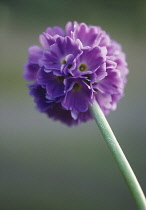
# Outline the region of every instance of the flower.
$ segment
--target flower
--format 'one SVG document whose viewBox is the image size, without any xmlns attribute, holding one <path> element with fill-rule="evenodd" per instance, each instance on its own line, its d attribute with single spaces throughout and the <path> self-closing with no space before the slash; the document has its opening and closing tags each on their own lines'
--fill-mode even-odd
<svg viewBox="0 0 146 210">
<path fill-rule="evenodd" d="M 34 97 L 34 101 L 38 110 L 41 112 L 46 113 L 49 117 L 62 122 L 68 125 L 76 125 L 82 122 L 85 122 L 93 118 L 88 107 L 89 103 L 91 106 L 96 99 L 104 114 L 108 114 L 110 111 L 115 110 L 118 102 L 124 94 L 124 88 L 127 80 L 126 79 L 128 71 L 125 55 L 122 51 L 121 45 L 110 39 L 109 35 L 98 26 L 89 26 L 84 23 L 68 22 L 65 27 L 65 30 L 58 26 L 52 27 L 48 27 L 44 33 L 40 35 L 40 42 L 43 47 L 35 46 L 30 47 L 28 51 L 29 53 L 28 60 L 24 66 L 25 70 L 23 74 L 25 80 L 32 81 L 32 85 L 28 85 L 30 91 L 30 95 Z"/>
<path fill-rule="evenodd" d="M 31 81 L 35 81 L 37 78 L 37 73 L 40 68 L 41 64 L 41 59 L 43 55 L 43 49 L 41 47 L 37 46 L 32 46 L 28 49 L 29 55 L 28 60 L 25 64 L 24 67 L 25 71 L 23 75 L 26 80 Z"/>
</svg>

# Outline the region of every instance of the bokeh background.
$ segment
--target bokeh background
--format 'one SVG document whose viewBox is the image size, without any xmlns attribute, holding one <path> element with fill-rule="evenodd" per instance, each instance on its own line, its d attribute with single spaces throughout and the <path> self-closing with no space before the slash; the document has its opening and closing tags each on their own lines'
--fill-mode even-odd
<svg viewBox="0 0 146 210">
<path fill-rule="evenodd" d="M 98 210 L 136 210 L 135 204 L 113 159 L 94 121 L 79 125 L 78 127 L 67 127 L 59 122 L 55 122 L 35 110 L 33 100 L 28 94 L 26 83 L 22 77 L 23 65 L 27 58 L 27 48 L 31 45 L 39 44 L 38 39 L 39 34 L 43 32 L 47 26 L 58 25 L 64 27 L 67 21 L 72 21 L 85 22 L 92 25 L 99 25 L 110 34 L 112 38 L 123 44 L 123 51 L 126 52 L 130 71 L 124 97 L 120 102 L 116 111 L 110 114 L 107 118 L 117 137 L 119 142 L 136 174 L 143 189 L 146 193 L 145 173 L 146 123 L 146 70 L 145 66 L 146 58 L 146 1 L 124 0 L 120 1 L 116 0 L 52 0 L 54 1 L 46 0 L 0 0 L 0 210 L 7 210 Z"/>
</svg>

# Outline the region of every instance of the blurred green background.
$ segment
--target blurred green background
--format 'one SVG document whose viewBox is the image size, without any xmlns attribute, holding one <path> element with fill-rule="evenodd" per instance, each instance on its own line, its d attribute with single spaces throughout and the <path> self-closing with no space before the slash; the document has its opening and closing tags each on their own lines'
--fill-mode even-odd
<svg viewBox="0 0 146 210">
<path fill-rule="evenodd" d="M 130 71 L 124 97 L 120 102 L 116 111 L 110 114 L 107 118 L 117 137 L 119 142 L 136 174 L 143 189 L 146 193 L 145 173 L 146 119 L 146 71 L 145 67 L 146 57 L 146 1 L 142 0 L 136 1 L 124 0 L 120 1 L 114 0 L 73 0 L 41 0 L 43 1 L 35 0 L 0 0 L 0 93 L 0 210 L 7 210 L 98 210 L 136 210 L 135 204 L 113 159 L 94 121 L 74 127 L 69 128 L 59 122 L 55 122 L 35 110 L 33 100 L 28 94 L 26 83 L 22 77 L 23 65 L 27 58 L 27 48 L 31 45 L 39 44 L 38 39 L 39 34 L 43 32 L 47 26 L 58 25 L 64 27 L 67 21 L 72 21 L 85 22 L 92 25 L 99 25 L 110 34 L 112 38 L 122 44 L 124 53 L 126 52 Z"/>
</svg>

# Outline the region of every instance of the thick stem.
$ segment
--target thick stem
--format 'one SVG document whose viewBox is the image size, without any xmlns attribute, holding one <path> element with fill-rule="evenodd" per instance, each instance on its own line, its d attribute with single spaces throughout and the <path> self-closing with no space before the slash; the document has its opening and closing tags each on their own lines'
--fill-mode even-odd
<svg viewBox="0 0 146 210">
<path fill-rule="evenodd" d="M 137 204 L 139 210 L 146 210 L 146 202 L 144 194 L 141 188 L 133 171 L 124 154 L 121 148 L 112 131 L 102 111 L 97 103 L 95 102 L 92 107 L 90 104 L 89 107 L 94 117 L 96 122 L 99 127 L 102 134 L 109 148 L 112 153 L 121 172 Z"/>
</svg>

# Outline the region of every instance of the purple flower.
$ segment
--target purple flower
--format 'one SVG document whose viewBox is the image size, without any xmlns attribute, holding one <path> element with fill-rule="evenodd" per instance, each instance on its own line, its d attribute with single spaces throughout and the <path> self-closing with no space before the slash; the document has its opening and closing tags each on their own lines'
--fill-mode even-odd
<svg viewBox="0 0 146 210">
<path fill-rule="evenodd" d="M 57 76 L 51 72 L 48 72 L 50 73 L 44 71 L 44 69 L 40 69 L 39 73 L 38 74 L 38 82 L 41 86 L 45 88 L 47 94 L 47 98 L 49 98 L 51 100 L 55 100 L 55 99 L 64 95 L 64 85 L 63 80 L 64 82 L 64 76 Z"/>
<path fill-rule="evenodd" d="M 26 80 L 34 82 L 30 86 L 29 84 L 30 95 L 34 97 L 34 101 L 39 111 L 44 113 L 51 118 L 55 120 L 59 120 L 68 125 L 77 125 L 82 122 L 85 122 L 93 118 L 89 110 L 88 105 L 93 103 L 95 99 L 98 102 L 104 114 L 108 114 L 110 111 L 115 110 L 118 102 L 124 94 L 124 89 L 128 72 L 125 56 L 120 45 L 116 42 L 110 39 L 109 35 L 98 26 L 89 26 L 84 23 L 68 22 L 65 27 L 65 30 L 58 26 L 52 27 L 48 27 L 44 33 L 40 35 L 40 41 L 43 48 L 36 46 L 29 47 L 29 56 L 27 61 L 24 66 L 25 71 L 23 75 Z"/>
<path fill-rule="evenodd" d="M 48 27 L 44 33 L 40 35 L 39 40 L 40 38 L 40 42 L 45 49 L 48 49 L 51 45 L 55 43 L 56 38 L 62 36 L 60 37 L 64 37 L 65 35 L 64 31 L 61 27 L 55 26 L 54 27 L 50 28 L 52 27 Z"/>
<path fill-rule="evenodd" d="M 55 42 L 55 43 L 50 46 L 50 48 L 44 51 L 43 60 L 44 71 L 48 72 L 52 72 L 56 75 L 60 76 L 64 73 L 65 74 L 67 73 L 68 69 L 73 68 L 73 62 L 76 57 L 82 53 L 80 47 L 77 42 L 73 40 L 69 37 L 58 37 Z"/>
<path fill-rule="evenodd" d="M 110 45 L 110 39 L 109 35 L 98 26 L 93 26 L 91 25 L 89 26 L 84 23 L 82 23 L 78 24 L 77 22 L 71 23 L 73 22 L 68 22 L 66 25 L 66 35 L 69 36 L 75 40 L 78 39 L 81 41 L 84 47 L 88 46 L 92 47 L 101 46 L 106 46 Z"/>
<path fill-rule="evenodd" d="M 53 107 L 56 104 L 52 101 L 47 99 L 47 93 L 45 88 L 42 88 L 42 86 L 37 84 L 37 83 L 33 84 L 28 86 L 30 91 L 30 95 L 34 97 L 34 102 L 36 103 L 37 107 L 40 111 L 41 112 L 45 112 L 49 109 Z"/>
<path fill-rule="evenodd" d="M 93 90 L 88 83 L 88 80 L 84 79 L 84 77 L 78 78 L 74 77 L 70 77 L 66 79 L 65 80 L 65 95 L 61 103 L 63 107 L 67 110 L 70 110 L 71 112 L 72 117 L 76 120 L 80 112 L 86 112 L 88 109 L 88 103 L 92 104 L 93 102 L 94 97 L 93 96 Z"/>
<path fill-rule="evenodd" d="M 41 49 L 39 46 L 33 46 L 28 49 L 29 55 L 28 60 L 25 64 L 24 67 L 25 71 L 23 75 L 26 80 L 31 81 L 35 81 L 37 78 L 37 73 L 40 68 L 41 64 L 41 60 L 43 53 L 42 47 Z"/>
<path fill-rule="evenodd" d="M 89 75 L 91 80 L 93 79 L 94 81 L 96 76 L 96 80 L 99 79 L 103 78 L 107 75 L 106 70 L 107 69 L 101 69 L 102 64 L 106 62 L 106 52 L 107 54 L 106 48 L 100 47 L 93 47 L 95 48 L 84 49 L 82 50 L 82 54 L 75 60 L 76 66 L 76 68 L 72 69 L 72 68 L 68 70 L 68 74 L 69 73 L 73 76 L 77 77 L 81 76 L 85 75 L 84 76 L 88 75 L 89 78 Z"/>
</svg>

